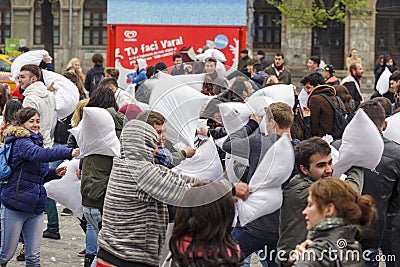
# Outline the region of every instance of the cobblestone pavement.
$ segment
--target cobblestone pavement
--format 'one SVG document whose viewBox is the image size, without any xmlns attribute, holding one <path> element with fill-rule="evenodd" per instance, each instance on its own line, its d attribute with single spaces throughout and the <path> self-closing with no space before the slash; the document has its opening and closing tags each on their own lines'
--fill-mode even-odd
<svg viewBox="0 0 400 267">
<path fill-rule="evenodd" d="M 85 248 L 85 236 L 79 225 L 79 221 L 73 216 L 59 216 L 61 240 L 56 240 L 44 238 L 42 239 L 41 254 L 41 267 L 67 267 L 84 266 L 84 258 L 77 256 L 78 252 Z M 18 255 L 22 246 L 20 243 L 15 255 L 8 263 L 7 267 L 24 267 L 26 262 L 20 262 L 16 261 L 16 256 Z M 261 267 L 261 264 L 259 264 L 257 258 L 253 256 L 251 267 Z M 46 229 L 47 217 L 45 213 L 44 218 L 44 229 Z M 58 207 L 59 215 L 63 207 Z"/>
<path fill-rule="evenodd" d="M 41 254 L 41 267 L 67 267 L 82 266 L 84 265 L 84 261 L 83 257 L 78 257 L 77 253 L 85 248 L 85 235 L 79 225 L 79 221 L 73 216 L 59 216 L 61 240 L 56 240 L 44 238 L 42 239 Z M 23 245 L 19 244 L 16 254 L 8 264 L 7 267 L 14 267 L 25 266 L 25 262 L 20 262 L 16 261 L 16 257 L 19 253 L 20 249 Z M 46 229 L 47 217 L 45 213 L 44 218 L 44 229 Z M 60 213 L 63 207 L 58 207 L 59 213 Z"/>
</svg>

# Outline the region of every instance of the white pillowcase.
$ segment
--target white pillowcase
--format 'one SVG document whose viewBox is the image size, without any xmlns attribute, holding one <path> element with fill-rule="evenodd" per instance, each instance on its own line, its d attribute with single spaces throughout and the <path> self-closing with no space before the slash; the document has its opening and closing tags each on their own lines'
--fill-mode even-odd
<svg viewBox="0 0 400 267">
<path fill-rule="evenodd" d="M 277 85 L 272 85 L 261 89 L 257 91 L 250 97 L 249 102 L 252 97 L 263 96 L 265 96 L 270 98 L 276 102 L 282 102 L 287 104 L 292 107 L 294 106 L 295 98 L 294 96 L 293 85 L 279 84 L 275 84 Z"/>
<path fill-rule="evenodd" d="M 379 78 L 377 82 L 376 88 L 378 92 L 382 95 L 388 92 L 389 86 L 389 79 L 392 73 L 390 71 L 386 66 L 384 71 Z"/>
<path fill-rule="evenodd" d="M 247 124 L 249 120 L 250 115 L 253 113 L 249 106 L 243 103 L 235 102 L 229 102 L 225 103 L 217 104 L 221 114 L 223 124 L 228 134 L 229 135 L 237 131 Z"/>
<path fill-rule="evenodd" d="M 44 55 L 48 55 L 49 53 L 45 50 L 36 50 L 32 51 L 32 50 L 18 56 L 13 62 L 11 66 L 11 72 L 17 83 L 18 83 L 18 78 L 20 71 L 21 67 L 27 64 L 32 64 L 39 65 L 42 60 Z"/>
<path fill-rule="evenodd" d="M 358 109 L 357 113 L 346 127 L 343 134 L 342 143 L 339 149 L 339 158 L 334 167 L 333 177 L 339 177 L 353 166 L 366 168 L 373 170 L 379 163 L 381 159 L 384 147 L 383 140 L 376 126 L 362 109 Z"/>
<path fill-rule="evenodd" d="M 391 116 L 386 119 L 387 124 L 387 128 L 383 132 L 383 136 L 399 144 L 400 144 L 400 113 L 397 113 Z"/>
<path fill-rule="evenodd" d="M 83 217 L 82 200 L 81 191 L 80 193 L 81 182 L 76 175 L 76 171 L 79 167 L 79 159 L 73 159 L 70 161 L 66 161 L 60 164 L 59 167 L 66 166 L 67 168 L 67 172 L 61 179 L 53 180 L 44 184 L 48 197 L 53 199 L 72 211 L 75 216 L 81 218 Z"/>
<path fill-rule="evenodd" d="M 174 172 L 203 180 L 213 181 L 218 179 L 223 178 L 223 170 L 221 162 L 215 145 L 211 137 L 203 144 L 197 149 L 195 154 L 192 158 L 188 158 L 183 161 L 177 166 L 172 169 Z"/>
<path fill-rule="evenodd" d="M 160 72 L 158 77 L 157 82 L 152 83 L 151 95 L 149 101 L 150 109 L 160 113 L 167 119 L 166 128 L 168 139 L 174 144 L 181 143 L 187 146 L 194 146 L 194 140 L 201 108 L 205 106 L 212 98 L 212 97 L 202 94 L 191 87 L 181 83 L 176 80 L 170 75 Z"/>
<path fill-rule="evenodd" d="M 237 203 L 237 207 L 240 224 L 243 226 L 256 219 L 262 216 L 272 213 L 281 207 L 283 199 L 283 195 L 281 185 L 290 177 L 295 163 L 293 146 L 286 135 L 284 135 L 276 141 L 267 152 L 261 161 L 250 181 L 249 186 L 252 193 L 246 201 L 239 199 Z"/>
<path fill-rule="evenodd" d="M 182 84 L 184 84 L 191 87 L 196 90 L 196 91 L 201 92 L 203 84 L 206 74 L 204 73 L 200 74 L 196 74 L 180 75 L 172 76 L 173 79 Z"/>
<path fill-rule="evenodd" d="M 120 142 L 116 134 L 114 121 L 110 113 L 106 109 L 94 107 L 83 107 L 83 117 L 78 126 L 70 130 L 69 130 L 77 140 L 78 147 L 80 148 L 80 158 L 94 154 L 110 156 L 120 156 Z"/>
<path fill-rule="evenodd" d="M 48 88 L 54 82 L 53 86 L 56 100 L 56 113 L 58 118 L 62 119 L 68 116 L 74 112 L 75 108 L 79 101 L 79 93 L 78 89 L 75 84 L 65 77 L 57 73 L 50 71 L 46 70 L 42 70 L 43 79 L 45 84 Z"/>
</svg>

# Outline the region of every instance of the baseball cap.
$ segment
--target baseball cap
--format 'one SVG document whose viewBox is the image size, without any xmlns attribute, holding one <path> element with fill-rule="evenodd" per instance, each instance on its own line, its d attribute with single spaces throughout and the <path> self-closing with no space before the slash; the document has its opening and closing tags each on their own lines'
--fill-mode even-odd
<svg viewBox="0 0 400 267">
<path fill-rule="evenodd" d="M 322 69 L 322 70 L 327 71 L 329 71 L 330 74 L 334 74 L 335 73 L 335 69 L 334 69 L 333 65 L 329 64 L 326 64 Z"/>
</svg>

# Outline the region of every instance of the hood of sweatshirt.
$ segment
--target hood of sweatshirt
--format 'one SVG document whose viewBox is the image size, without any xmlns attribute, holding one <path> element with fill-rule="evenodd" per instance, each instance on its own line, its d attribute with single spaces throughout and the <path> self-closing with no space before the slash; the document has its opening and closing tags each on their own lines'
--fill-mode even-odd
<svg viewBox="0 0 400 267">
<path fill-rule="evenodd" d="M 158 134 L 152 126 L 145 122 L 137 120 L 130 120 L 124 127 L 122 131 L 120 139 L 121 141 L 121 158 L 134 161 L 141 161 L 152 162 L 154 150 L 156 149 L 158 141 Z"/>
</svg>

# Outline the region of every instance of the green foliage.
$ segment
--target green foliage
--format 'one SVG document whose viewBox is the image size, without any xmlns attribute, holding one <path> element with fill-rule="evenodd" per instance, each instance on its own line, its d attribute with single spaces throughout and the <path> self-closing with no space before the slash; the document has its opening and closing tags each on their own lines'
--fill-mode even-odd
<svg viewBox="0 0 400 267">
<path fill-rule="evenodd" d="M 309 6 L 304 0 L 264 0 L 269 4 L 279 10 L 282 14 L 287 16 L 289 23 L 298 28 L 307 29 L 316 27 L 321 28 L 327 28 L 327 23 L 330 21 L 336 21 L 344 24 L 349 14 L 359 18 L 371 14 L 371 10 L 368 10 L 367 0 L 312 0 L 312 2 Z"/>
</svg>

